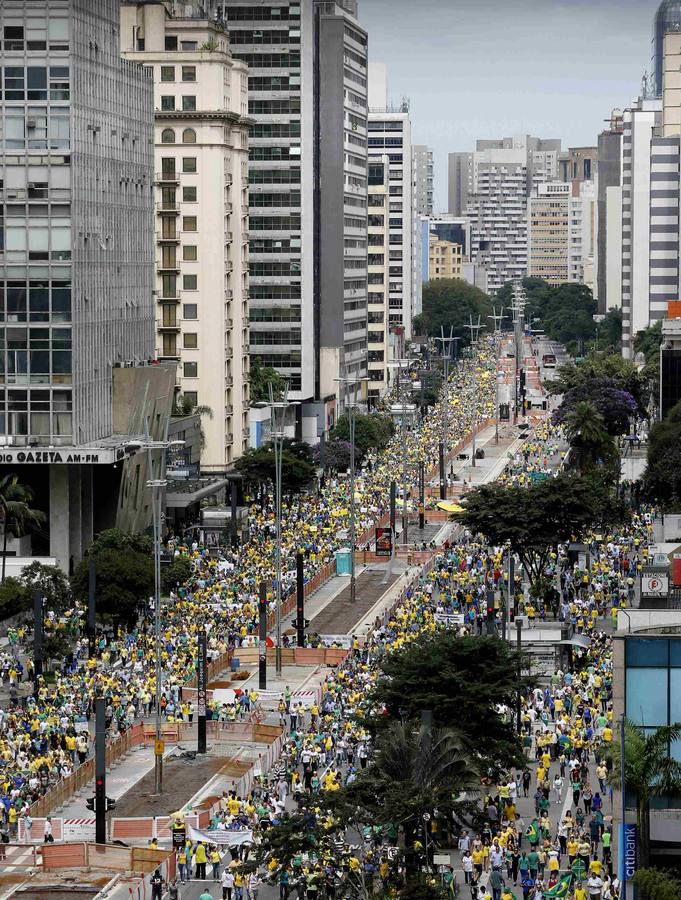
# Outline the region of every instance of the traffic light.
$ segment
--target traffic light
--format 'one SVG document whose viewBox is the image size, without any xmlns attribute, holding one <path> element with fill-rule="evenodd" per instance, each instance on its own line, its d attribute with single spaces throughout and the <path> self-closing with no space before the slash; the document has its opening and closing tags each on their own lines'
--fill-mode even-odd
<svg viewBox="0 0 681 900">
<path fill-rule="evenodd" d="M 95 790 L 95 808 L 97 812 L 105 810 L 106 806 L 105 805 L 106 802 L 105 785 L 104 779 L 101 775 L 96 777 Z"/>
<path fill-rule="evenodd" d="M 86 802 L 87 809 L 94 812 L 95 810 L 95 798 L 94 796 L 92 797 L 87 799 Z"/>
<path fill-rule="evenodd" d="M 116 800 L 111 798 L 106 797 L 106 808 L 107 812 L 108 812 L 115 809 L 116 805 Z"/>
</svg>

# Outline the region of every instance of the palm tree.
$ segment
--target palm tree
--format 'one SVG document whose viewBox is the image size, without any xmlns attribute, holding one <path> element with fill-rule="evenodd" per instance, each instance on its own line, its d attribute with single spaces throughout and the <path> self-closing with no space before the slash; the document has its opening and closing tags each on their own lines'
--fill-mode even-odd
<svg viewBox="0 0 681 900">
<path fill-rule="evenodd" d="M 0 507 L 2 511 L 3 527 L 3 541 L 1 582 L 5 581 L 7 550 L 7 540 L 8 534 L 18 537 L 26 532 L 27 526 L 39 524 L 45 520 L 45 515 L 42 511 L 32 508 L 30 504 L 34 498 L 33 491 L 27 486 L 20 483 L 16 474 L 9 474 L 0 479 Z"/>
<path fill-rule="evenodd" d="M 619 458 L 616 446 L 605 428 L 603 416 L 591 401 L 579 401 L 565 417 L 565 430 L 570 446 L 570 454 L 569 458 L 571 465 L 583 474 L 601 465 L 609 466 L 617 464 Z"/>
<path fill-rule="evenodd" d="M 651 800 L 660 797 L 681 798 L 681 763 L 670 757 L 670 745 L 681 737 L 681 723 L 660 727 L 650 734 L 642 727 L 626 719 L 625 724 L 624 778 L 627 791 L 636 796 L 638 833 L 640 842 L 640 867 L 648 867 L 650 858 L 650 816 Z M 619 742 L 613 742 L 607 754 L 614 764 L 609 780 L 614 788 L 621 789 L 621 763 Z"/>
<path fill-rule="evenodd" d="M 460 807 L 463 801 L 457 800 L 464 791 L 470 792 L 479 786 L 479 776 L 473 763 L 461 748 L 461 738 L 455 731 L 448 729 L 431 731 L 424 727 L 417 729 L 412 722 L 393 723 L 378 738 L 376 752 L 369 765 L 348 789 L 348 794 L 362 809 L 368 821 L 376 824 L 401 826 L 405 839 L 405 862 L 408 875 L 414 873 L 416 866 L 415 842 L 420 831 L 427 836 L 426 823 L 434 816 L 436 810 L 444 814 Z"/>
</svg>

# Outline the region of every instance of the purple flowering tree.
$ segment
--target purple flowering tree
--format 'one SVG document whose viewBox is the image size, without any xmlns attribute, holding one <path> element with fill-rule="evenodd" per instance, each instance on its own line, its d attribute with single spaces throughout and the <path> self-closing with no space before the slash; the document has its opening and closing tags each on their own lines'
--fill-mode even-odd
<svg viewBox="0 0 681 900">
<path fill-rule="evenodd" d="M 570 413 L 579 402 L 590 402 L 603 418 L 603 424 L 608 434 L 614 437 L 628 433 L 631 418 L 637 415 L 638 406 L 632 394 L 622 388 L 615 379 L 604 377 L 596 377 L 571 389 L 564 395 L 562 403 L 553 416 L 553 423 L 562 425 Z"/>
</svg>

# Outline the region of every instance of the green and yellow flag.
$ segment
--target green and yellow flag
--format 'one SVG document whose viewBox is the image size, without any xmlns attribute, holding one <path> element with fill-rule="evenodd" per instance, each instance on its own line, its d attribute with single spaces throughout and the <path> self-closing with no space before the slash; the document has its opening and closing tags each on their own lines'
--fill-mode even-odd
<svg viewBox="0 0 681 900">
<path fill-rule="evenodd" d="M 564 898 L 568 897 L 569 891 L 573 876 L 571 872 L 562 876 L 558 882 L 551 888 L 544 891 L 543 898 Z"/>
<path fill-rule="evenodd" d="M 535 818 L 528 827 L 526 831 L 526 835 L 530 844 L 536 844 L 539 840 L 539 824 L 538 819 Z"/>
</svg>

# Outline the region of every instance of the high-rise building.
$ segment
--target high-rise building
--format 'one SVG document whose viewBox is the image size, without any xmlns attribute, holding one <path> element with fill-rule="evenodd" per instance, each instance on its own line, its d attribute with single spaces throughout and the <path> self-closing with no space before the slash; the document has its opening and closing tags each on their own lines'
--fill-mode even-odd
<svg viewBox="0 0 681 900">
<path fill-rule="evenodd" d="M 371 159 L 368 172 L 368 379 L 368 405 L 374 405 L 386 390 L 389 384 L 388 367 L 390 346 L 388 296 L 389 272 L 389 158 L 385 156 Z"/>
<path fill-rule="evenodd" d="M 217 6 L 228 23 L 232 55 L 249 65 L 248 113 L 255 120 L 250 133 L 249 197 L 250 217 L 250 362 L 274 367 L 289 380 L 291 399 L 298 400 L 298 435 L 313 442 L 335 420 L 336 377 L 366 377 L 366 281 L 367 36 L 357 21 L 357 0 L 223 0 Z"/>
<path fill-rule="evenodd" d="M 48 539 L 39 536 L 33 550 L 68 569 L 81 558 L 94 533 L 104 527 L 143 528 L 149 524 L 150 507 L 146 489 L 146 456 L 131 458 L 130 437 L 145 434 L 163 440 L 172 401 L 174 367 L 154 366 L 153 243 L 153 86 L 151 75 L 134 63 L 119 59 L 119 0 L 35 0 L 3 0 L 0 9 L 4 87 L 0 116 L 0 177 L 3 187 L 3 221 L 0 245 L 1 350 L 0 429 L 0 473 L 14 472 L 35 490 L 36 502 L 47 514 Z"/>
<path fill-rule="evenodd" d="M 414 298 L 412 249 L 414 237 L 414 220 L 411 127 L 408 102 L 404 99 L 399 105 L 390 106 L 385 97 L 383 107 L 370 109 L 368 125 L 369 131 L 368 149 L 370 161 L 387 155 L 389 164 L 389 201 L 387 210 L 389 233 L 389 280 L 388 284 L 389 312 L 389 329 L 403 328 L 405 338 L 411 337 L 412 316 L 420 310 Z M 370 78 L 373 78 L 373 62 L 370 67 Z"/>
<path fill-rule="evenodd" d="M 651 163 L 654 131 L 662 124 L 662 101 L 658 99 L 647 100 L 639 99 L 632 107 L 624 111 L 622 145 L 622 282 L 623 354 L 629 358 L 633 355 L 633 342 L 637 332 L 646 328 L 650 320 L 651 290 L 658 288 L 657 279 L 662 278 L 661 288 L 669 283 L 667 275 L 656 275 L 653 282 L 650 271 L 650 252 L 653 233 L 660 231 L 660 240 L 667 242 L 669 238 L 664 209 L 672 204 L 665 202 L 666 190 L 656 201 L 655 205 L 659 212 L 651 213 Z M 670 177 L 667 164 L 660 159 L 660 171 L 656 175 L 656 181 Z M 662 156 L 669 156 L 669 151 L 663 151 Z M 678 207 L 674 215 L 678 217 Z"/>
<path fill-rule="evenodd" d="M 434 163 L 432 150 L 424 145 L 412 145 L 412 159 L 414 178 L 414 208 L 417 216 L 425 215 L 430 216 L 433 212 L 434 184 Z"/>
<path fill-rule="evenodd" d="M 248 446 L 248 277 L 247 186 L 248 171 L 247 66 L 231 57 L 225 23 L 203 3 L 141 2 L 137 0 L 121 0 L 121 49 L 125 57 L 143 63 L 154 79 L 156 200 L 157 338 L 158 358 L 178 361 L 178 391 L 187 407 L 207 407 L 211 412 L 203 416 L 205 443 L 202 453 L 203 472 L 224 472 Z"/>
<path fill-rule="evenodd" d="M 574 184 L 579 184 L 585 181 L 593 181 L 598 168 L 598 147 L 580 147 L 578 148 L 571 148 L 559 154 L 558 161 L 558 177 L 561 182 Z"/>
<path fill-rule="evenodd" d="M 560 140 L 545 140 L 523 135 L 517 137 L 494 140 L 478 140 L 472 162 L 472 176 L 465 214 L 471 221 L 471 260 L 486 269 L 489 290 L 494 293 L 507 281 L 524 277 L 527 272 L 527 201 L 540 184 L 557 180 Z"/>
<path fill-rule="evenodd" d="M 663 77 L 664 37 L 669 32 L 678 32 L 681 28 L 681 0 L 662 0 L 654 18 L 653 27 L 651 59 L 651 92 L 653 96 L 661 97 L 663 90 Z"/>
<path fill-rule="evenodd" d="M 542 278 L 550 284 L 556 285 L 568 282 L 569 278 L 570 213 L 571 185 L 564 182 L 556 182 L 539 185 L 536 195 L 530 198 L 528 204 L 528 263 L 527 270 L 529 277 Z"/>
<path fill-rule="evenodd" d="M 450 214 L 460 216 L 466 208 L 469 194 L 473 191 L 473 153 L 467 152 L 449 153 L 448 160 L 448 210 Z"/>
<path fill-rule="evenodd" d="M 623 125 L 622 114 L 619 109 L 614 109 L 611 116 L 610 127 L 598 136 L 597 207 L 597 243 L 596 262 L 597 270 L 595 294 L 598 301 L 598 311 L 602 314 L 621 305 L 621 148 Z"/>
</svg>

